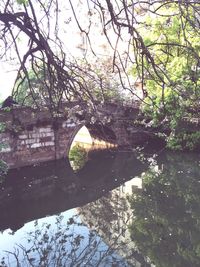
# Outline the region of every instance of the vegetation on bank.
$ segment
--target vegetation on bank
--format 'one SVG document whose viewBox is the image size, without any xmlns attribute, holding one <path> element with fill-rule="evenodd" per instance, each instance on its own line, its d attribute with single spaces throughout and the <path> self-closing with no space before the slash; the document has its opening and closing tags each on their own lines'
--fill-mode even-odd
<svg viewBox="0 0 200 267">
<path fill-rule="evenodd" d="M 159 15 L 146 14 L 143 24 L 139 30 L 145 45 L 151 55 L 151 60 L 145 55 L 138 58 L 139 64 L 133 67 L 132 72 L 133 76 L 140 77 L 143 88 L 146 92 L 147 96 L 142 107 L 144 113 L 147 118 L 151 120 L 152 126 L 161 127 L 170 131 L 170 135 L 166 139 L 168 148 L 178 150 L 194 150 L 200 148 L 200 135 L 198 131 L 191 131 L 190 128 L 180 128 L 184 119 L 199 118 L 198 114 L 200 109 L 200 66 L 199 23 L 199 9 L 190 7 L 180 9 L 179 5 L 175 3 L 170 3 L 167 5 L 163 4 L 163 7 L 159 8 Z"/>
<path fill-rule="evenodd" d="M 75 171 L 77 171 L 83 167 L 87 161 L 88 159 L 88 154 L 86 150 L 84 148 L 77 144 L 78 145 L 75 145 L 70 149 L 69 154 L 69 159 L 72 163 L 72 166 Z"/>
</svg>

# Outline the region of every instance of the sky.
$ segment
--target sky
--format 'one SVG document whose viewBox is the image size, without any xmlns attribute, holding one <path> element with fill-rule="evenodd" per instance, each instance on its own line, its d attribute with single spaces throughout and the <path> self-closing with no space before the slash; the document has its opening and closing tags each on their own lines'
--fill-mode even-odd
<svg viewBox="0 0 200 267">
<path fill-rule="evenodd" d="M 15 80 L 16 75 L 16 71 L 14 71 L 13 67 L 12 67 L 8 64 L 4 63 L 0 63 L 0 101 L 4 99 L 11 94 L 13 85 Z"/>
</svg>

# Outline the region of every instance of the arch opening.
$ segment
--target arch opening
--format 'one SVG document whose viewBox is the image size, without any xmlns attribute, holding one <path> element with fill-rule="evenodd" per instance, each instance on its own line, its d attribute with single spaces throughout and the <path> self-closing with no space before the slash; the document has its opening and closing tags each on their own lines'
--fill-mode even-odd
<svg viewBox="0 0 200 267">
<path fill-rule="evenodd" d="M 91 136 L 88 130 L 85 126 L 82 126 L 76 133 L 70 146 L 69 152 L 68 155 L 70 164 L 73 170 L 76 171 L 80 170 L 86 163 L 88 160 L 88 150 L 92 147 L 93 141 Z"/>
<path fill-rule="evenodd" d="M 89 125 L 86 126 L 84 125 L 77 131 L 70 146 L 70 148 L 68 154 L 69 160 L 72 168 L 76 171 L 80 170 L 86 163 L 88 160 L 88 152 L 92 150 L 102 150 L 106 149 L 115 148 L 117 143 L 113 142 L 117 139 L 116 138 L 113 132 L 110 129 L 110 133 L 107 129 L 101 129 L 94 125 L 91 126 Z M 110 143 L 109 140 L 113 140 Z"/>
<path fill-rule="evenodd" d="M 71 144 L 70 149 L 71 150 L 74 146 L 78 145 L 85 148 L 85 149 L 89 149 L 93 145 L 93 141 L 92 136 L 91 136 L 89 131 L 86 126 L 82 126 L 77 132 L 75 135 L 75 136 Z"/>
</svg>

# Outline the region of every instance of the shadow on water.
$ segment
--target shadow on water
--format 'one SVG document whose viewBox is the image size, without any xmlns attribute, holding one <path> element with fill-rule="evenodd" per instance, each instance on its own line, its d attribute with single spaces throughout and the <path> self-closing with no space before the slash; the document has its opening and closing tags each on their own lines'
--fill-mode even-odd
<svg viewBox="0 0 200 267">
<path fill-rule="evenodd" d="M 5 181 L 0 188 L 0 212 L 1 216 L 0 225 L 0 230 L 4 230 L 8 228 L 15 230 L 19 229 L 27 222 L 50 215 L 62 212 L 75 207 L 79 207 L 85 204 L 96 200 L 121 184 L 135 176 L 140 175 L 144 168 L 144 164 L 139 161 L 134 154 L 105 152 L 91 153 L 90 159 L 86 164 L 79 172 L 75 173 L 67 160 L 61 160 L 54 162 L 43 163 L 38 166 L 26 167 L 9 171 Z"/>
</svg>

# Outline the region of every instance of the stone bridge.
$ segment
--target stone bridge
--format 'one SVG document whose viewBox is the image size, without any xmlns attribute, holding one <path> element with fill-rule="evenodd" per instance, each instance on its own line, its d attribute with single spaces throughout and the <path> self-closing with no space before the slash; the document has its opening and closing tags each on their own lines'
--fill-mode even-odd
<svg viewBox="0 0 200 267">
<path fill-rule="evenodd" d="M 103 140 L 121 146 L 130 146 L 139 143 L 144 140 L 144 135 L 134 127 L 131 126 L 138 115 L 139 107 L 137 104 L 130 106 L 115 103 L 97 104 L 91 109 L 87 103 L 72 102 L 63 104 L 58 113 L 50 114 L 48 108 L 44 108 L 40 110 L 29 107 L 12 107 L 10 110 L 0 109 L 0 124 L 4 126 L 0 134 L 0 142 L 6 144 L 0 154 L 0 158 L 7 162 L 8 166 L 12 168 L 35 164 L 35 163 L 67 157 L 70 147 L 75 136 L 82 126 L 86 126 L 90 133 L 92 138 Z"/>
</svg>

